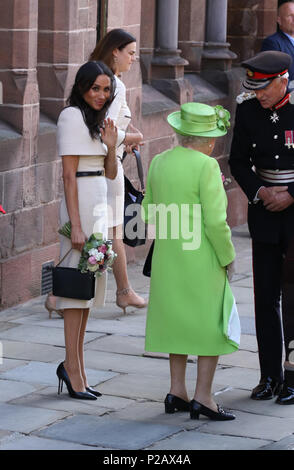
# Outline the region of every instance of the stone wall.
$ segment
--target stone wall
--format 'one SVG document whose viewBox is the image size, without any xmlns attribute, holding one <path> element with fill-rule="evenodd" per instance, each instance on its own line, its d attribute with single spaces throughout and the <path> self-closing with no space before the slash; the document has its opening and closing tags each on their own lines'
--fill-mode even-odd
<svg viewBox="0 0 294 470">
<path fill-rule="evenodd" d="M 184 59 L 179 67 L 169 71 L 168 85 L 173 74 L 180 85 L 176 100 L 170 98 L 168 89 L 154 89 L 152 59 L 156 53 L 156 30 L 157 0 L 37 0 L 0 0 L 0 41 L 5 47 L 0 48 L 0 81 L 3 85 L 3 103 L 0 107 L 0 203 L 8 213 L 0 216 L 0 309 L 25 301 L 41 293 L 42 264 L 59 259 L 59 245 L 57 231 L 59 226 L 58 211 L 62 192 L 61 163 L 56 152 L 56 120 L 68 97 L 77 68 L 87 60 L 96 43 L 97 5 L 108 4 L 107 29 L 122 27 L 136 36 L 139 59 L 129 72 L 122 77 L 127 87 L 127 99 L 131 109 L 134 125 L 142 130 L 145 144 L 141 149 L 145 174 L 154 155 L 175 145 L 175 136 L 166 122 L 166 115 L 179 108 L 179 103 L 192 99 L 213 104 L 219 103 L 229 108 L 234 117 L 235 103 L 234 98 L 240 87 L 239 62 L 259 50 L 261 38 L 275 30 L 276 0 L 228 0 L 228 39 L 232 51 L 238 54 L 231 70 L 230 61 L 226 65 L 218 63 L 216 75 L 203 75 L 203 50 L 205 46 L 205 29 L 207 0 L 179 0 L 179 25 L 178 38 L 179 56 Z M 233 181 L 227 191 L 229 203 L 228 219 L 231 226 L 245 222 L 247 201 Z M 218 142 L 214 154 L 226 176 L 230 176 L 227 163 L 231 133 L 227 139 Z M 135 161 L 129 155 L 124 163 L 126 174 L 134 183 L 138 183 Z M 129 261 L 145 255 L 145 246 L 127 252 Z"/>
<path fill-rule="evenodd" d="M 238 55 L 240 62 L 251 57 L 260 51 L 261 43 L 264 37 L 274 33 L 276 30 L 276 21 L 278 0 L 229 0 L 228 5 L 228 42 L 230 42 L 232 50 Z"/>
<path fill-rule="evenodd" d="M 57 230 L 59 225 L 58 216 L 59 203 L 62 192 L 61 165 L 56 153 L 56 119 L 65 102 L 70 90 L 76 70 L 82 62 L 86 61 L 96 42 L 96 32 L 97 4 L 96 0 L 20 0 L 1 0 L 0 5 L 0 80 L 3 84 L 3 104 L 0 108 L 0 202 L 8 214 L 0 217 L 0 251 L 1 255 L 0 270 L 0 309 L 41 294 L 41 269 L 44 262 L 58 260 L 59 248 Z"/>
</svg>

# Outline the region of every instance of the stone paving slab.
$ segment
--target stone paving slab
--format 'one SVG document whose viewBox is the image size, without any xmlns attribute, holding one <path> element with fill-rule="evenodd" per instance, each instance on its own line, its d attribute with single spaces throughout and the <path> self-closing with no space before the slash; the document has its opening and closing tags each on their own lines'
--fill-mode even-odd
<svg viewBox="0 0 294 470">
<path fill-rule="evenodd" d="M 252 290 L 246 287 L 240 286 L 236 286 L 236 285 L 232 283 L 231 288 L 236 300 L 237 308 L 238 308 L 240 304 L 253 304 L 254 300 L 254 295 Z"/>
<path fill-rule="evenodd" d="M 188 430 L 197 428 L 202 426 L 201 422 L 197 420 L 191 420 L 189 412 L 176 412 L 172 414 L 166 414 L 164 408 L 164 403 L 153 402 L 147 401 L 139 403 L 135 403 L 130 407 L 117 411 L 111 414 L 112 417 L 118 419 L 123 419 L 146 422 L 158 423 L 162 424 L 178 426 L 182 429 Z"/>
<path fill-rule="evenodd" d="M 26 342 L 16 341 L 2 340 L 3 348 L 3 356 L 7 358 L 21 359 L 29 361 L 36 361 L 49 362 L 61 360 L 64 358 L 65 351 L 64 347 L 60 346 L 56 347 L 56 346 L 47 345 L 30 342 L 29 344 Z"/>
<path fill-rule="evenodd" d="M 234 436 L 254 438 L 266 440 L 277 441 L 292 434 L 294 429 L 294 418 L 290 418 L 286 420 L 276 417 L 261 415 L 254 413 L 247 413 L 239 411 L 234 412 L 236 419 L 232 421 L 222 422 L 212 421 L 205 417 L 200 417 L 200 419 L 207 422 L 207 424 L 201 428 L 201 432 L 211 434 L 225 434 L 230 436 Z"/>
<path fill-rule="evenodd" d="M 123 322 L 121 316 L 115 320 L 93 319 L 88 323 L 87 330 L 89 332 L 94 332 L 108 334 L 115 334 L 131 336 L 138 336 L 145 337 L 145 324 L 134 324 L 131 322 Z M 87 338 L 94 333 L 87 333 L 86 339 Z M 96 338 L 98 336 L 96 333 Z"/>
<path fill-rule="evenodd" d="M 12 323 L 7 321 L 8 322 L 4 321 L 0 321 L 0 332 L 3 331 L 7 330 L 11 328 L 14 328 L 16 325 Z"/>
<path fill-rule="evenodd" d="M 35 325 L 41 327 L 47 327 L 62 328 L 63 330 L 64 324 L 63 318 L 53 312 L 51 317 L 53 318 L 49 319 L 47 311 L 41 311 L 43 312 L 38 311 L 38 312 L 18 318 L 17 320 L 17 324 L 20 325 Z"/>
<path fill-rule="evenodd" d="M 110 380 L 100 385 L 99 389 L 102 393 L 119 396 L 127 398 L 140 398 L 163 402 L 170 388 L 170 381 L 169 377 L 145 375 L 128 373 L 130 374 L 121 375 Z M 187 380 L 186 382 L 188 394 L 191 398 L 194 394 L 195 386 L 195 380 Z M 214 392 L 224 388 L 215 381 L 213 388 Z"/>
<path fill-rule="evenodd" d="M 12 434 L 14 434 L 9 431 L 4 430 L 0 430 L 0 444 L 8 437 L 12 435 Z"/>
<path fill-rule="evenodd" d="M 7 371 L 20 366 L 23 365 L 27 364 L 27 361 L 21 360 L 12 359 L 8 358 L 4 358 L 2 364 L 0 362 L 0 373 Z"/>
<path fill-rule="evenodd" d="M 204 450 L 256 450 L 272 442 L 265 440 L 231 436 L 229 437 L 225 435 L 218 435 L 202 433 L 198 430 L 192 431 L 184 431 L 170 438 L 164 439 L 148 448 L 152 451 L 159 450 Z"/>
<path fill-rule="evenodd" d="M 108 335 L 93 341 L 86 346 L 86 349 L 116 353 L 131 355 L 142 356 L 144 353 L 145 339 L 142 337 L 135 337 L 123 336 L 116 334 L 111 334 L 113 335 Z"/>
<path fill-rule="evenodd" d="M 86 401 L 76 400 L 70 399 L 69 395 L 67 395 L 65 391 L 58 397 L 56 387 L 47 387 L 43 389 L 38 391 L 39 396 L 45 395 L 48 400 L 48 405 L 52 399 L 52 406 L 59 406 L 58 403 L 54 405 L 55 397 L 62 398 L 60 407 L 65 406 L 67 407 L 66 411 L 71 409 L 71 407 L 78 407 L 80 403 L 82 407 L 81 410 L 86 409 L 89 411 L 96 409 L 91 406 L 94 404 L 100 408 L 104 408 L 104 412 L 111 410 L 113 411 L 126 408 L 126 407 L 131 406 L 141 399 L 134 400 L 136 399 L 125 398 L 117 396 L 107 395 L 102 395 L 97 401 L 89 403 L 84 402 Z M 99 384 L 98 387 L 92 387 L 100 391 L 101 387 Z"/>
<path fill-rule="evenodd" d="M 218 363 L 222 365 L 235 366 L 259 370 L 259 365 L 258 354 L 254 352 L 240 350 L 230 354 L 220 356 L 219 361 Z"/>
<path fill-rule="evenodd" d="M 116 449 L 142 449 L 161 439 L 165 438 L 180 431 L 180 427 L 155 423 L 132 421 L 114 419 L 111 417 L 104 417 L 86 416 L 80 415 L 61 421 L 35 434 L 42 437 L 65 440 L 72 442 Z"/>
<path fill-rule="evenodd" d="M 240 279 L 232 282 L 231 285 L 237 287 L 243 287 L 251 289 L 253 289 L 253 279 L 251 274 L 249 274 L 242 276 Z"/>
<path fill-rule="evenodd" d="M 29 433 L 36 430 L 53 423 L 66 417 L 68 414 L 64 412 L 49 410 L 35 408 L 23 406 L 0 403 L 0 429 L 4 430 L 21 432 L 24 433 Z"/>
<path fill-rule="evenodd" d="M 271 443 L 265 446 L 262 450 L 294 450 L 294 436 L 292 433 L 292 435 L 282 439 L 281 440 L 274 443 Z"/>
<path fill-rule="evenodd" d="M 3 443 L 0 443 L 0 450 L 82 450 L 97 450 L 97 447 L 94 448 L 89 446 L 80 445 L 76 443 L 64 442 L 66 441 L 40 438 L 35 436 L 25 436 L 18 434 L 11 438 L 4 440 Z"/>
<path fill-rule="evenodd" d="M 226 387 L 238 388 L 252 391 L 251 390 L 259 383 L 260 377 L 260 372 L 255 369 L 250 369 L 239 367 L 225 367 L 225 365 L 223 369 L 217 369 L 215 375 L 214 381 L 219 384 L 223 384 L 225 388 Z"/>
<path fill-rule="evenodd" d="M 252 309 L 251 315 L 248 316 L 248 310 L 246 305 L 245 304 L 243 305 L 241 304 L 238 309 L 239 313 L 240 320 L 241 326 L 241 330 L 242 334 L 249 335 L 255 335 L 255 322 L 253 314 L 253 310 Z M 244 312 L 242 314 L 242 308 L 244 308 Z"/>
<path fill-rule="evenodd" d="M 241 336 L 240 346 L 240 350 L 245 350 L 253 352 L 257 352 L 258 350 L 256 336 L 243 334 Z"/>
<path fill-rule="evenodd" d="M 30 394 L 35 391 L 38 387 L 25 383 L 15 382 L 17 381 L 1 380 L 0 378 L 0 402 L 7 402 L 25 395 Z"/>
<path fill-rule="evenodd" d="M 160 376 L 165 377 L 169 377 L 169 361 L 156 358 L 143 356 L 145 357 L 93 350 L 87 349 L 85 352 L 85 361 L 87 366 L 93 369 L 103 370 L 103 369 L 121 373 L 141 374 L 144 369 L 144 375 L 152 375 L 156 377 Z M 186 374 L 186 378 L 195 381 L 197 373 L 197 364 L 191 362 L 187 364 Z"/>
<path fill-rule="evenodd" d="M 112 411 L 111 407 L 107 407 L 104 400 L 104 406 L 101 406 L 101 398 L 99 397 L 97 401 L 77 400 L 71 399 L 66 390 L 58 396 L 57 389 L 49 392 L 47 387 L 47 394 L 43 390 L 42 394 L 38 393 L 33 393 L 10 401 L 9 404 L 26 406 L 66 412 L 70 414 L 90 414 L 99 416 Z"/>
<path fill-rule="evenodd" d="M 50 385 L 58 384 L 58 380 L 56 374 L 57 364 L 51 364 L 40 362 L 31 362 L 25 366 L 21 366 L 6 372 L 0 374 L 0 379 L 5 379 L 12 380 L 21 381 L 29 383 L 34 383 Z M 92 370 L 93 369 L 87 369 L 87 373 L 88 379 L 91 384 L 96 385 L 101 382 L 108 380 L 118 375 L 112 372 Z"/>
<path fill-rule="evenodd" d="M 275 399 L 270 400 L 260 401 L 252 400 L 248 391 L 237 389 L 230 389 L 223 392 L 218 392 L 217 398 L 226 408 L 230 408 L 234 410 L 238 410 L 249 413 L 260 415 L 270 416 L 284 418 L 294 418 L 294 409 L 290 406 L 282 406 L 275 403 Z M 294 432 L 294 426 L 293 428 L 293 434 Z"/>
<path fill-rule="evenodd" d="M 47 344 L 57 346 L 64 346 L 64 333 L 62 328 L 47 328 L 33 325 L 21 325 L 14 328 L 4 331 L 0 333 L 0 339 L 25 342 L 28 343 L 33 342 L 31 343 Z M 87 333 L 85 340 L 86 343 L 92 340 L 97 338 L 97 333 Z"/>
</svg>

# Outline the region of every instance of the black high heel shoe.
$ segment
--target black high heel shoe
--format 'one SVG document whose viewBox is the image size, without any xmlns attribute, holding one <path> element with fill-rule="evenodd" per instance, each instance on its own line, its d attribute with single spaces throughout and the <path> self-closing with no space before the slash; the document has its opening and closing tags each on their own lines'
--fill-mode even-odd
<svg viewBox="0 0 294 470">
<path fill-rule="evenodd" d="M 92 394 L 97 397 L 99 397 L 103 395 L 98 391 L 94 389 L 91 387 L 86 387 L 86 391 Z"/>
<path fill-rule="evenodd" d="M 58 395 L 62 392 L 63 384 L 64 381 L 65 383 L 70 397 L 78 399 L 91 400 L 97 400 L 97 397 L 87 391 L 85 392 L 75 392 L 72 387 L 70 380 L 64 366 L 63 362 L 61 363 L 60 363 L 56 371 L 57 376 L 59 380 L 58 391 Z"/>
<path fill-rule="evenodd" d="M 189 411 L 190 404 L 184 400 L 176 396 L 171 394 L 167 394 L 167 395 L 164 402 L 165 406 L 165 413 L 172 414 L 170 413 L 175 413 L 175 411 Z"/>
<path fill-rule="evenodd" d="M 218 413 L 205 406 L 193 399 L 190 403 L 190 415 L 191 419 L 199 419 L 199 415 L 201 414 L 208 417 L 213 420 L 220 421 L 233 420 L 237 417 L 235 415 L 228 411 L 223 409 L 221 406 L 217 405 L 218 409 Z"/>
</svg>

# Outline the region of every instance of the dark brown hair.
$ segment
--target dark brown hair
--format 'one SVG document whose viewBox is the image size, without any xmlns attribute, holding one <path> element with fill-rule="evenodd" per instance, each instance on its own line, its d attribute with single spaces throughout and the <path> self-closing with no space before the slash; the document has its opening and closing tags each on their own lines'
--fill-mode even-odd
<svg viewBox="0 0 294 470">
<path fill-rule="evenodd" d="M 113 50 L 116 49 L 123 50 L 129 43 L 136 42 L 136 38 L 126 31 L 122 29 L 117 28 L 110 31 L 98 42 L 95 48 L 91 54 L 89 60 L 96 60 L 102 61 L 115 73 L 114 67 L 113 54 Z"/>
<path fill-rule="evenodd" d="M 98 138 L 100 134 L 100 128 L 110 105 L 114 98 L 115 86 L 116 86 L 114 76 L 111 70 L 103 62 L 89 61 L 80 67 L 76 75 L 74 84 L 70 95 L 67 101 L 68 105 L 78 107 L 81 111 L 86 125 L 92 138 Z M 107 75 L 110 79 L 110 86 L 111 92 L 110 97 L 106 102 L 101 110 L 98 111 L 89 106 L 84 99 L 83 96 L 92 86 L 98 75 Z"/>
</svg>

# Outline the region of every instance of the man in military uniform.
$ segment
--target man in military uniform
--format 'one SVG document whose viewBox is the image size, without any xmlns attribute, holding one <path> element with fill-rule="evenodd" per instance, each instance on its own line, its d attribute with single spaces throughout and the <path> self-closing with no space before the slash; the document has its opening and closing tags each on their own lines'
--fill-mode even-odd
<svg viewBox="0 0 294 470">
<path fill-rule="evenodd" d="M 234 132 L 229 163 L 233 175 L 248 198 L 248 225 L 252 240 L 254 285 L 256 327 L 261 375 L 260 383 L 252 391 L 251 398 L 258 400 L 270 399 L 278 395 L 276 402 L 280 404 L 294 404 L 294 369 L 291 363 L 291 340 L 293 345 L 294 335 L 293 320 L 289 321 L 289 315 L 294 315 L 293 311 L 283 312 L 283 329 L 280 318 L 280 302 L 282 287 L 282 273 L 284 260 L 291 242 L 294 237 L 294 107 L 291 103 L 292 99 L 287 87 L 288 83 L 288 71 L 292 59 L 287 53 L 274 51 L 265 51 L 241 64 L 248 70 L 243 86 L 251 92 L 239 95 Z M 282 363 L 283 340 L 284 331 L 286 358 L 283 372 Z"/>
</svg>

